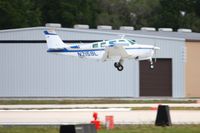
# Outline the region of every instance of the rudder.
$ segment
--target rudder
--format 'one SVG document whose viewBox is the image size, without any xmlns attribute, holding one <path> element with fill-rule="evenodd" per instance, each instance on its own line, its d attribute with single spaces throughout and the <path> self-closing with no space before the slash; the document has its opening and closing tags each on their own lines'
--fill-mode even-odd
<svg viewBox="0 0 200 133">
<path fill-rule="evenodd" d="M 51 31 L 51 32 L 46 30 L 45 32 L 44 30 L 44 34 L 47 42 L 48 49 L 58 49 L 66 47 L 66 46 L 61 39 L 56 33 L 55 31 Z"/>
</svg>

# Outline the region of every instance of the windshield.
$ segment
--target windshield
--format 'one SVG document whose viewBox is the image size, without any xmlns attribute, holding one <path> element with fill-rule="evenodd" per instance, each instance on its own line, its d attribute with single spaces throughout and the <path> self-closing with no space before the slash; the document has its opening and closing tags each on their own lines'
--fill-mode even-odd
<svg viewBox="0 0 200 133">
<path fill-rule="evenodd" d="M 127 40 L 129 41 L 131 45 L 134 45 L 136 43 L 135 40 Z"/>
</svg>

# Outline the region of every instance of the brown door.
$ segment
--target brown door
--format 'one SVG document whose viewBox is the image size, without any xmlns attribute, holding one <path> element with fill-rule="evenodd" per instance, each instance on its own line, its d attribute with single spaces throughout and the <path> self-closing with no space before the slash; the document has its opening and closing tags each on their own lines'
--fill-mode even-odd
<svg viewBox="0 0 200 133">
<path fill-rule="evenodd" d="M 172 96 L 172 63 L 171 59 L 157 59 L 156 63 L 154 63 L 154 69 L 151 69 L 150 66 L 150 62 L 148 61 L 140 61 L 140 96 Z"/>
</svg>

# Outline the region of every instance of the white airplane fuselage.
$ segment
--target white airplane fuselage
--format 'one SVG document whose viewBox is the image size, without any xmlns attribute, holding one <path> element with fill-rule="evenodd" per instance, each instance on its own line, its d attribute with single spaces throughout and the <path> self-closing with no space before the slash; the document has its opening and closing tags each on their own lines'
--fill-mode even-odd
<svg viewBox="0 0 200 133">
<path fill-rule="evenodd" d="M 79 46 L 79 48 L 69 48 L 63 49 L 62 53 L 61 51 L 48 51 L 57 54 L 58 54 L 75 57 L 83 58 L 88 59 L 101 60 L 105 52 L 105 47 L 103 48 L 91 48 L 91 44 L 85 44 L 85 47 L 83 43 L 82 45 L 84 46 Z M 148 45 L 142 45 L 136 44 L 132 46 L 123 46 L 128 54 L 131 55 L 126 57 L 128 59 L 135 59 L 137 58 L 139 60 L 148 59 L 153 56 L 154 52 L 154 46 Z M 110 57 L 107 59 L 105 60 L 115 60 L 115 57 L 119 55 L 118 54 L 117 49 L 115 50 L 113 50 Z"/>
<path fill-rule="evenodd" d="M 93 42 L 93 43 L 78 45 L 80 44 L 64 44 L 57 34 L 55 33 L 49 33 L 48 31 L 44 31 L 47 41 L 48 48 L 47 52 L 52 53 L 64 55 L 68 56 L 77 57 L 84 59 L 91 59 L 103 61 L 107 61 L 111 60 L 116 61 L 114 65 L 119 71 L 123 70 L 123 66 L 122 65 L 125 59 L 146 60 L 150 60 L 151 64 L 151 68 L 153 65 L 152 58 L 154 54 L 155 50 L 161 49 L 158 47 L 156 47 L 152 45 L 144 45 L 138 44 L 133 40 L 121 38 L 122 39 L 117 39 L 98 42 Z"/>
</svg>

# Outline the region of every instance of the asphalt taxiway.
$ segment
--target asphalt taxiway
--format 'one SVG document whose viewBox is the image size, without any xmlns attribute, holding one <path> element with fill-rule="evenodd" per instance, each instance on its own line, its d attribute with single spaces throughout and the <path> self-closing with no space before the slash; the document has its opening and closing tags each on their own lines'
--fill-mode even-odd
<svg viewBox="0 0 200 133">
<path fill-rule="evenodd" d="M 40 109 L 34 110 L 36 109 L 24 110 L 0 110 L 0 125 L 52 125 L 71 124 L 90 123 L 91 120 L 93 120 L 92 116 L 94 112 L 98 112 L 98 117 L 102 124 L 105 124 L 105 116 L 113 115 L 115 124 L 154 124 L 156 117 L 157 110 L 131 110 L 127 108 L 109 108 L 107 109 L 48 109 L 44 110 Z M 180 111 L 172 110 L 170 111 L 172 123 L 175 124 L 200 124 L 200 111 L 196 110 L 192 111 L 186 111 L 184 110 Z"/>
</svg>

